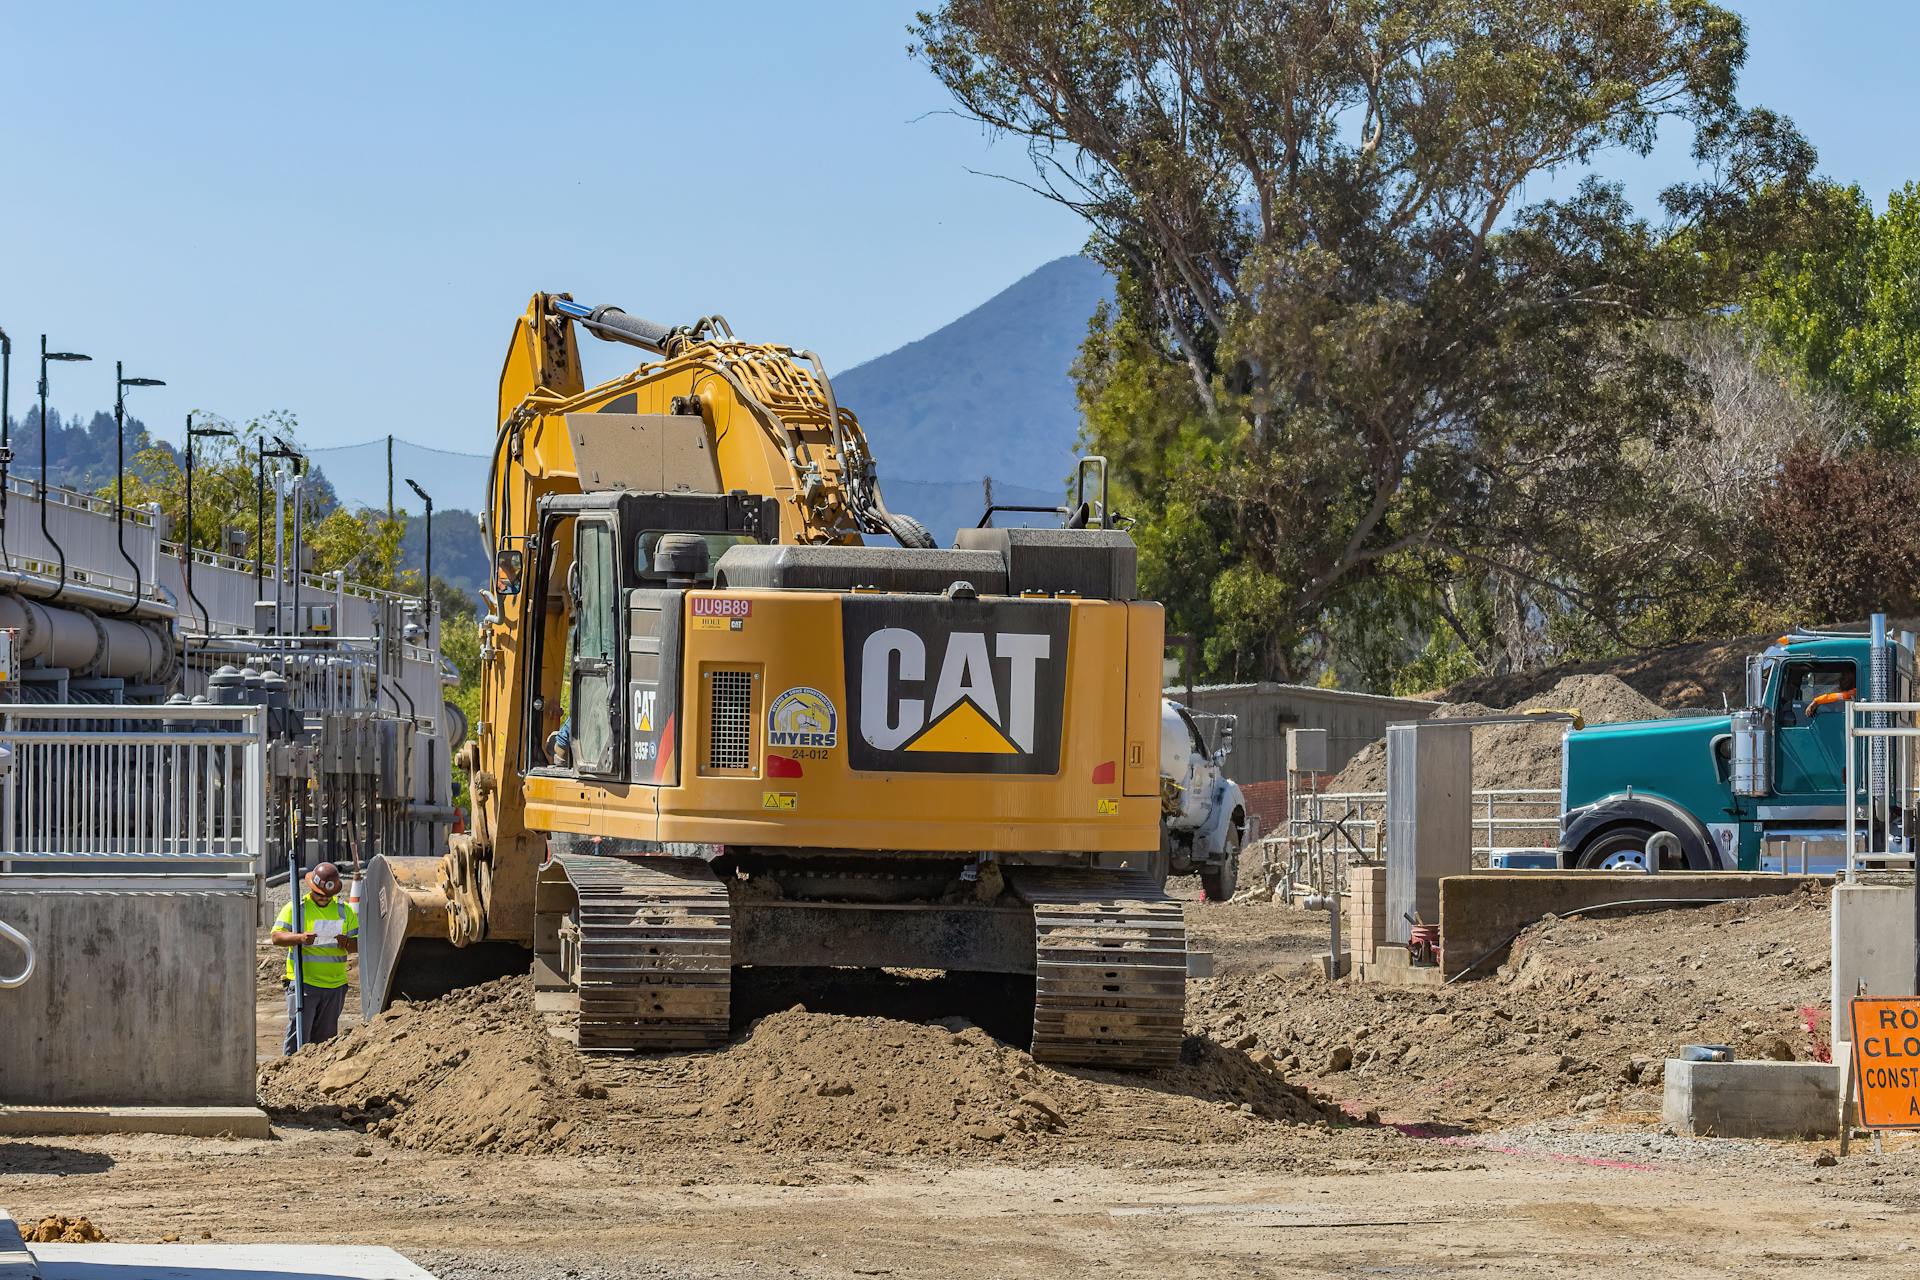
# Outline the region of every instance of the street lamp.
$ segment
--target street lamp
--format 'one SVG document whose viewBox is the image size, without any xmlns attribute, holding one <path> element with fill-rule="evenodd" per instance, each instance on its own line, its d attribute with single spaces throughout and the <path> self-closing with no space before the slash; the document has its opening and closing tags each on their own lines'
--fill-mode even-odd
<svg viewBox="0 0 1920 1280">
<path fill-rule="evenodd" d="M 67 561 L 64 550 L 52 536 L 48 526 L 47 505 L 48 433 L 47 429 L 49 385 L 47 365 L 51 362 L 88 362 L 91 356 L 72 352 L 50 352 L 47 348 L 47 336 L 43 333 L 41 337 L 41 357 L 38 387 L 40 406 L 39 431 L 40 458 L 36 494 L 40 510 L 40 525 L 43 536 L 56 552 L 59 560 L 59 576 L 51 600 L 61 599 L 66 581 Z"/>
<path fill-rule="evenodd" d="M 116 360 L 116 390 L 115 413 L 117 449 L 116 456 L 116 496 L 115 513 L 117 546 L 123 558 L 134 571 L 134 590 L 132 599 L 125 613 L 130 613 L 139 605 L 143 588 L 141 569 L 124 547 L 124 393 L 128 387 L 153 387 L 166 385 L 162 380 L 138 377 L 130 378 L 124 375 L 122 362 Z"/>
<path fill-rule="evenodd" d="M 256 531 L 255 602 L 260 601 L 263 592 L 265 529 L 264 519 L 265 463 L 267 458 L 302 458 L 302 456 L 276 437 L 273 450 L 266 447 L 265 428 L 257 427 L 259 438 L 256 442 L 257 481 L 256 496 Z M 275 625 L 277 630 L 279 620 L 276 616 Z"/>
<path fill-rule="evenodd" d="M 432 524 L 433 500 L 413 479 L 409 478 L 405 482 L 425 504 L 425 561 L 422 599 L 426 618 L 427 643 L 430 647 L 433 642 L 433 606 L 431 568 L 432 562 Z"/>
<path fill-rule="evenodd" d="M 11 340 L 4 330 L 0 328 L 0 568 L 7 565 L 5 546 L 5 521 L 8 493 L 8 474 L 11 458 L 10 437 L 10 382 Z"/>
<path fill-rule="evenodd" d="M 280 558 L 284 543 L 284 510 L 282 504 L 285 489 L 276 481 L 276 586 L 273 624 L 276 635 L 281 631 L 284 578 Z M 274 448 L 262 448 L 260 452 L 260 487 L 258 500 L 262 516 L 264 513 L 264 462 L 267 457 L 292 461 L 296 477 L 300 474 L 306 460 L 304 455 L 277 435 L 274 439 Z M 261 560 L 256 556 L 256 581 L 259 581 Z M 264 553 L 264 538 L 260 550 Z M 298 589 L 296 584 L 296 614 Z"/>
<path fill-rule="evenodd" d="M 195 593 L 193 583 L 194 546 L 193 541 L 193 478 L 196 448 L 196 441 L 201 438 L 222 437 L 234 438 L 236 433 L 227 427 L 194 427 L 193 412 L 187 414 L 186 463 L 186 507 L 184 544 L 186 548 L 185 583 L 189 598 L 199 610 L 202 623 L 203 634 L 210 633 L 210 620 L 207 610 Z"/>
</svg>

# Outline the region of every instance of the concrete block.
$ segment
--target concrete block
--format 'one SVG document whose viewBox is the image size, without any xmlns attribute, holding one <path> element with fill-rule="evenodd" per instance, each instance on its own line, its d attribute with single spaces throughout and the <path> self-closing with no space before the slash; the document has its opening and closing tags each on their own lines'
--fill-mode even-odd
<svg viewBox="0 0 1920 1280">
<path fill-rule="evenodd" d="M 250 878 L 142 876 L 139 890 L 102 889 L 99 875 L 66 875 L 0 874 L 0 918 L 34 939 L 40 962 L 30 982 L 0 995 L 0 1104 L 107 1106 L 247 1106 L 255 1102 L 255 901 Z"/>
<path fill-rule="evenodd" d="M 290 1277 L 324 1280 L 434 1280 L 433 1275 L 408 1261 L 400 1254 L 386 1247 L 325 1244 L 248 1244 L 149 1244 L 41 1245 L 34 1250 L 41 1264 L 40 1280 L 99 1280 L 108 1276 L 145 1280 L 285 1280 Z"/>
<path fill-rule="evenodd" d="M 39 1280 L 40 1275 L 34 1258 L 27 1248 L 13 1218 L 4 1208 L 0 1208 L 0 1280 Z"/>
<path fill-rule="evenodd" d="M 1833 1063 L 1748 1061 L 1705 1063 L 1668 1059 L 1664 1068 L 1663 1120 L 1682 1135 L 1744 1138 L 1809 1139 L 1834 1136 L 1838 1130 L 1839 1070 Z"/>
<path fill-rule="evenodd" d="M 1831 918 L 1831 1041 L 1836 1044 L 1852 1040 L 1848 1002 L 1860 993 L 1882 997 L 1915 995 L 1915 943 L 1912 890 L 1908 885 L 1838 884 L 1833 889 Z"/>
<path fill-rule="evenodd" d="M 1703 901 L 1793 893 L 1819 878 L 1756 873 L 1697 873 L 1665 872 L 1653 876 L 1601 871 L 1479 871 L 1468 875 L 1450 876 L 1440 882 L 1440 919 L 1443 970 L 1449 979 L 1472 966 L 1475 976 L 1489 976 L 1505 959 L 1515 934 L 1547 915 L 1640 899 Z"/>
<path fill-rule="evenodd" d="M 1415 965 L 1404 945 L 1394 944 L 1381 944 L 1374 950 L 1372 961 L 1365 968 L 1363 976 L 1368 980 L 1399 987 L 1444 987 L 1445 979 L 1442 968 L 1438 966 Z"/>
<path fill-rule="evenodd" d="M 75 1106 L 0 1106 L 0 1136 L 26 1136 L 145 1133 L 208 1137 L 226 1136 L 263 1139 L 271 1137 L 269 1118 L 259 1107 L 97 1107 Z"/>
</svg>

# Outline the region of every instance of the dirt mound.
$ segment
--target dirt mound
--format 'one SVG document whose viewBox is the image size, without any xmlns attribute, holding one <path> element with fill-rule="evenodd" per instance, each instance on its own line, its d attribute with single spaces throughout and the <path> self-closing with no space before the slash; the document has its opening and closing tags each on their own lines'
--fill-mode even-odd
<svg viewBox="0 0 1920 1280">
<path fill-rule="evenodd" d="M 401 1146 L 437 1151 L 631 1151 L 690 1143 L 743 1143 L 768 1151 L 901 1154 L 1032 1149 L 1043 1144 L 1145 1139 L 1236 1141 L 1268 1124 L 1325 1125 L 1344 1119 L 1340 1110 L 1284 1079 L 1272 1060 L 1190 1038 L 1178 1066 L 1141 1076 L 1054 1069 L 958 1017 L 927 1023 L 789 1009 L 757 1019 L 729 1045 L 711 1053 L 585 1056 L 552 1035 L 534 1011 L 527 979 L 508 979 L 424 1004 L 398 1006 L 343 1037 L 262 1068 L 262 1103 L 285 1118 L 340 1118 Z"/>
<path fill-rule="evenodd" d="M 1560 740 L 1566 724 L 1557 720 L 1534 724 L 1487 725 L 1473 731 L 1473 787 L 1485 789 L 1555 788 L 1560 782 Z M 1564 677 L 1545 690 L 1503 710 L 1521 711 L 1578 709 L 1588 724 L 1664 718 L 1666 711 L 1618 679 L 1605 674 L 1577 674 Z M 1326 788 L 1333 792 L 1380 792 L 1386 787 L 1386 752 L 1384 739 L 1366 746 Z M 1439 704 L 1434 718 L 1463 717 L 1495 713 L 1492 708 L 1471 702 Z"/>
<path fill-rule="evenodd" d="M 41 1218 L 37 1223 L 22 1225 L 19 1229 L 25 1243 L 106 1243 L 110 1238 L 85 1215 L 70 1216 L 56 1214 Z"/>
<path fill-rule="evenodd" d="M 925 1025 L 884 1018 L 821 1014 L 798 1007 L 757 1020 L 743 1037 L 716 1054 L 609 1062 L 611 1094 L 637 1118 L 650 1112 L 678 1123 L 678 1136 L 744 1142 L 769 1150 L 824 1150 L 900 1154 L 961 1151 L 1001 1144 L 1014 1148 L 1119 1134 L 1173 1137 L 1223 1128 L 1238 1130 L 1245 1119 L 1315 1124 L 1339 1114 L 1240 1053 L 1201 1041 L 1189 1041 L 1179 1066 L 1141 1077 L 1059 1070 L 1043 1065 L 960 1018 Z"/>
<path fill-rule="evenodd" d="M 1527 931 L 1496 975 L 1436 989 L 1399 989 L 1346 981 L 1330 984 L 1298 965 L 1231 974 L 1192 987 L 1188 1024 L 1224 1041 L 1252 1035 L 1283 1071 L 1351 1102 L 1355 1109 L 1378 1108 L 1395 1120 L 1470 1124 L 1508 1122 L 1611 1109 L 1658 1110 L 1663 1063 L 1688 1043 L 1725 1043 L 1742 1058 L 1815 1058 L 1827 1050 L 1828 916 L 1825 889 L 1815 888 L 1780 897 L 1613 917 L 1551 918 Z"/>
<path fill-rule="evenodd" d="M 259 1085 L 263 1106 L 281 1116 L 337 1116 L 403 1146 L 442 1151 L 534 1151 L 564 1148 L 573 1130 L 583 1088 L 591 1095 L 577 1051 L 545 1034 L 533 1011 L 530 981 L 516 977 L 466 989 L 430 1003 L 397 1005 L 343 1036 L 263 1066 Z"/>
</svg>

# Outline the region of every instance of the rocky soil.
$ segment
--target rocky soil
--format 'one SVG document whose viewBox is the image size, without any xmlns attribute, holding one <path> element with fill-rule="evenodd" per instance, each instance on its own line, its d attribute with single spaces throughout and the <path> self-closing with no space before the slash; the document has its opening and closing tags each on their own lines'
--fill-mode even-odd
<svg viewBox="0 0 1920 1280">
<path fill-rule="evenodd" d="M 1287 1078 L 1395 1121 L 1473 1127 L 1613 1111 L 1658 1112 L 1663 1062 L 1689 1043 L 1729 1044 L 1744 1058 L 1808 1059 L 1826 1053 L 1829 919 L 1824 888 L 1787 896 L 1607 918 L 1550 919 L 1527 931 L 1496 975 L 1437 989 L 1404 989 L 1344 981 L 1330 984 L 1305 965 L 1283 961 L 1256 972 L 1241 968 L 1193 985 L 1188 1014 L 1190 1028 L 1273 1056 Z M 1284 910 L 1254 905 L 1226 911 Z"/>
</svg>

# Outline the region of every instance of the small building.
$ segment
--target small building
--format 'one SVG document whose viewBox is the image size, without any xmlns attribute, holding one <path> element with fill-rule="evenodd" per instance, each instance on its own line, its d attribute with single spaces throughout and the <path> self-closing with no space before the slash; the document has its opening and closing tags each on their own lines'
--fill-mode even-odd
<svg viewBox="0 0 1920 1280">
<path fill-rule="evenodd" d="M 1327 730 L 1329 773 L 1337 773 L 1366 746 L 1383 738 L 1387 724 L 1430 717 L 1437 704 L 1433 701 L 1326 689 L 1304 685 L 1261 682 L 1257 683 L 1194 686 L 1190 702 L 1184 686 L 1166 688 L 1165 697 L 1185 703 L 1196 713 L 1229 714 L 1237 717 L 1233 748 L 1227 764 L 1229 775 L 1241 786 L 1262 835 L 1276 829 L 1286 818 L 1286 730 L 1297 728 Z"/>
</svg>

